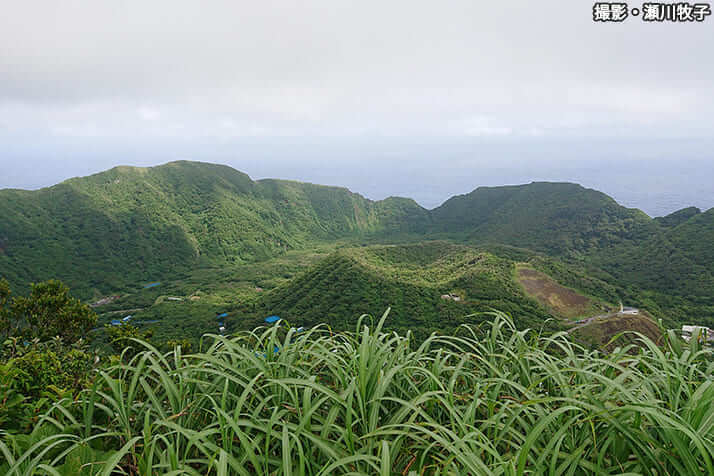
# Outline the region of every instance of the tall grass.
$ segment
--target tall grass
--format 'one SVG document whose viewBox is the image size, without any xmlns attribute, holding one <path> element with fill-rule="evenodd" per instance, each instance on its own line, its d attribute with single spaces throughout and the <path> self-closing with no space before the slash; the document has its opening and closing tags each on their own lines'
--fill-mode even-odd
<svg viewBox="0 0 714 476">
<path fill-rule="evenodd" d="M 165 355 L 147 346 L 131 360 L 102 371 L 95 385 L 74 401 L 64 400 L 56 404 L 31 436 L 5 436 L 0 453 L 6 460 L 0 472 L 10 475 L 52 474 L 299 475 L 366 474 L 393 475 L 651 474 L 661 475 L 714 474 L 714 393 L 711 352 L 670 335 L 662 348 L 642 337 L 641 347 L 627 346 L 606 354 L 580 347 L 563 334 L 545 337 L 531 331 L 517 331 L 506 316 L 495 312 L 491 323 L 481 328 L 463 328 L 457 336 L 432 336 L 423 343 L 381 330 L 386 315 L 373 327 L 362 317 L 355 333 L 333 334 L 325 326 L 298 333 L 283 324 L 229 337 L 213 336 L 206 351 L 186 356 L 178 349 Z"/>
</svg>

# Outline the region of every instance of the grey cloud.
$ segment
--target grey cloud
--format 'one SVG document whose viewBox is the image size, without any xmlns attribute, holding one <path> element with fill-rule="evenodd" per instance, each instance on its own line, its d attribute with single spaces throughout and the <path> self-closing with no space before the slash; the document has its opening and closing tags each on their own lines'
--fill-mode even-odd
<svg viewBox="0 0 714 476">
<path fill-rule="evenodd" d="M 292 149 L 278 145 L 297 141 L 342 143 L 331 150 L 332 161 L 348 163 L 354 149 L 377 150 L 389 136 L 399 143 L 473 144 L 467 155 L 483 158 L 469 165 L 475 169 L 486 160 L 526 154 L 531 161 L 546 160 L 560 148 L 541 145 L 565 140 L 575 162 L 591 144 L 629 138 L 607 152 L 626 159 L 661 158 L 661 140 L 686 140 L 691 158 L 708 154 L 714 120 L 714 18 L 700 24 L 645 24 L 633 18 L 622 24 L 594 24 L 591 19 L 592 2 L 552 0 L 518 0 L 507 2 L 413 0 L 193 1 L 5 1 L 0 19 L 0 159 L 9 177 L 24 177 L 16 160 L 57 161 L 73 156 L 76 174 L 116 163 L 146 163 L 184 157 L 215 161 L 249 153 L 284 166 Z M 450 157 L 447 147 L 428 147 L 432 159 Z M 291 162 L 305 161 L 313 149 Z M 508 146 L 491 148 L 491 140 Z M 405 148 L 414 157 L 418 146 Z"/>
</svg>

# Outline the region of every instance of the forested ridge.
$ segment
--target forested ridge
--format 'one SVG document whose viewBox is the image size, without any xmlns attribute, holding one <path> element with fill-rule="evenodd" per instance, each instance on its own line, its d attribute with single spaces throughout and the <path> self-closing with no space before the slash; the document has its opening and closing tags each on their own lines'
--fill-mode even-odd
<svg viewBox="0 0 714 476">
<path fill-rule="evenodd" d="M 4 276 L 19 289 L 27 282 L 60 277 L 79 293 L 88 297 L 147 280 L 154 280 L 201 265 L 254 262 L 276 256 L 288 250 L 307 247 L 316 242 L 373 233 L 405 232 L 429 216 L 412 200 L 393 198 L 376 203 L 342 188 L 276 180 L 252 181 L 248 176 L 226 166 L 188 162 L 176 162 L 153 168 L 119 167 L 92 176 L 72 179 L 55 186 L 36 191 L 0 190 L 0 267 Z"/>
</svg>

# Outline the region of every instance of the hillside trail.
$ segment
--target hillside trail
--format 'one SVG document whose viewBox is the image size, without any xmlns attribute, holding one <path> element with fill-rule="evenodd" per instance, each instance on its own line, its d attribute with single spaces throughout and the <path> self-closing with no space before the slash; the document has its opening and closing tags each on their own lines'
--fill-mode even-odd
<svg viewBox="0 0 714 476">
<path fill-rule="evenodd" d="M 573 323 L 578 325 L 576 325 L 567 330 L 568 333 L 574 332 L 573 331 L 589 324 L 595 320 L 606 319 L 626 314 L 625 309 L 621 301 L 619 311 L 603 314 L 598 315 L 576 321 Z M 633 308 L 637 314 L 639 314 L 639 310 Z"/>
<path fill-rule="evenodd" d="M 136 312 L 141 311 L 147 309 L 146 307 L 142 308 L 138 308 L 130 309 L 119 310 L 109 311 L 99 314 L 100 316 L 104 316 L 104 315 L 121 313 Z"/>
</svg>

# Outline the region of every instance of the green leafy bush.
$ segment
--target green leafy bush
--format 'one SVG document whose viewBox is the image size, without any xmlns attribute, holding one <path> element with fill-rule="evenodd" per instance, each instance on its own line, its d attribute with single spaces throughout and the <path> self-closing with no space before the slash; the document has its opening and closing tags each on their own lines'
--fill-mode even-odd
<svg viewBox="0 0 714 476">
<path fill-rule="evenodd" d="M 59 338 L 66 344 L 71 344 L 86 336 L 87 332 L 95 326 L 97 321 L 97 315 L 90 307 L 79 300 L 70 296 L 68 287 L 58 280 L 51 280 L 31 285 L 30 295 L 26 296 L 17 296 L 10 301 L 9 287 L 5 280 L 0 280 L 0 331 L 4 337 L 18 337 L 28 341 L 35 339 L 46 341 L 55 337 Z"/>
<path fill-rule="evenodd" d="M 56 401 L 66 396 L 71 397 L 77 395 L 90 384 L 94 376 L 92 372 L 100 360 L 98 355 L 89 351 L 82 340 L 71 346 L 64 345 L 61 341 L 55 340 L 44 343 L 35 342 L 7 352 L 15 356 L 0 364 L 0 428 L 23 432 L 29 431 L 36 424 L 41 413 L 45 411 Z M 6 341 L 6 347 L 16 347 L 16 341 Z"/>
<path fill-rule="evenodd" d="M 69 289 L 61 282 L 53 280 L 31 285 L 30 295 L 12 298 L 7 281 L 0 279 L 0 336 L 3 340 L 0 350 L 0 429 L 28 432 L 36 422 L 40 414 L 45 411 L 57 400 L 63 397 L 76 395 L 89 384 L 93 376 L 91 371 L 99 361 L 98 355 L 89 351 L 87 344 L 83 338 L 96 323 L 97 317 L 91 308 L 69 295 Z"/>
</svg>

